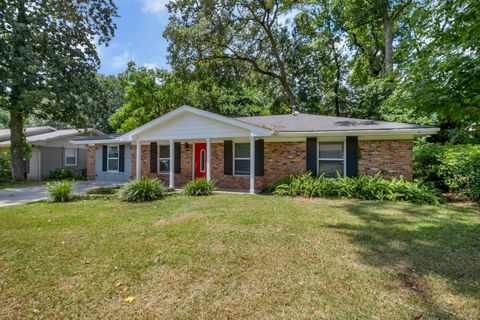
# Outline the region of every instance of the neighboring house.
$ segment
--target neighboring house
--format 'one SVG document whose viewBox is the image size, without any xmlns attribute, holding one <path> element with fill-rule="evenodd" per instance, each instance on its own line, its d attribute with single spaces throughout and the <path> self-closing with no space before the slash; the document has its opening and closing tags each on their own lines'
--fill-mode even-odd
<svg viewBox="0 0 480 320">
<path fill-rule="evenodd" d="M 49 127 L 38 127 L 44 129 L 32 132 L 31 128 L 26 128 L 27 141 L 32 147 L 32 152 L 31 157 L 26 163 L 26 172 L 28 180 L 42 180 L 48 178 L 51 170 L 62 168 L 72 170 L 77 176 L 86 175 L 87 161 L 87 151 L 85 145 L 71 143 L 72 139 L 84 138 L 87 136 L 95 136 L 104 134 L 100 131 L 95 129 L 71 129 L 59 130 Z M 8 151 L 10 147 L 10 140 L 0 142 L 0 151 Z M 1 129 L 5 131 L 10 129 Z"/>
<path fill-rule="evenodd" d="M 56 131 L 56 129 L 52 127 L 48 126 L 42 126 L 40 127 L 29 127 L 24 129 L 24 133 L 26 137 L 30 136 L 35 135 Z M 0 142 L 10 140 L 11 134 L 11 130 L 9 129 L 0 129 Z"/>
<path fill-rule="evenodd" d="M 440 129 L 427 126 L 378 121 L 303 114 L 299 113 L 284 115 L 232 118 L 226 117 L 187 106 L 183 106 L 125 134 L 94 137 L 73 141 L 74 144 L 88 144 L 87 176 L 89 180 L 100 180 L 123 181 L 144 176 L 159 177 L 168 187 L 180 186 L 196 178 L 214 179 L 221 189 L 248 189 L 251 193 L 272 185 L 290 175 L 307 171 L 317 174 L 322 172 L 328 176 L 336 176 L 336 172 L 348 176 L 381 174 L 386 177 L 404 177 L 412 180 L 412 142 L 414 137 L 434 134 Z"/>
</svg>

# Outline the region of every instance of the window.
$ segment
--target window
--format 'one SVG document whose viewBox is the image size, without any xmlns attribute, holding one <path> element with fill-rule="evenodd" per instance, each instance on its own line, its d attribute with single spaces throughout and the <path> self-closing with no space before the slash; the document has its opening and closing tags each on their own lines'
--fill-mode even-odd
<svg viewBox="0 0 480 320">
<path fill-rule="evenodd" d="M 250 143 L 235 143 L 234 146 L 234 174 L 237 175 L 249 175 L 250 173 Z"/>
<path fill-rule="evenodd" d="M 160 145 L 159 148 L 159 162 L 158 169 L 159 173 L 169 173 L 170 165 L 170 149 L 169 145 Z"/>
<path fill-rule="evenodd" d="M 76 166 L 77 164 L 77 159 L 76 154 L 77 156 L 77 150 L 73 148 L 66 148 L 65 151 L 65 165 L 68 166 Z"/>
<path fill-rule="evenodd" d="M 205 149 L 202 149 L 200 152 L 200 172 L 205 172 Z"/>
<path fill-rule="evenodd" d="M 110 145 L 112 146 L 108 146 L 107 159 L 107 171 L 119 171 L 119 146 L 114 146 Z"/>
<path fill-rule="evenodd" d="M 344 174 L 344 141 L 323 141 L 319 143 L 319 174 L 323 173 L 327 177 L 337 177 L 337 171 L 342 177 Z"/>
</svg>

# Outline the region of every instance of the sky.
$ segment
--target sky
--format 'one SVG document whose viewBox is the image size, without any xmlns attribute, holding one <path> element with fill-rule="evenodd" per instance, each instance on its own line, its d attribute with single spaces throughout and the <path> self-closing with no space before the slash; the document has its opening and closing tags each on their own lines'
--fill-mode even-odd
<svg viewBox="0 0 480 320">
<path fill-rule="evenodd" d="M 161 36 L 168 22 L 168 11 L 165 6 L 168 0 L 115 0 L 120 17 L 115 20 L 117 27 L 115 36 L 108 47 L 101 46 L 97 49 L 101 60 L 100 73 L 111 75 L 117 74 L 125 70 L 128 62 L 133 60 L 139 66 L 143 66 L 163 68 L 169 69 L 167 58 L 167 41 Z"/>
</svg>

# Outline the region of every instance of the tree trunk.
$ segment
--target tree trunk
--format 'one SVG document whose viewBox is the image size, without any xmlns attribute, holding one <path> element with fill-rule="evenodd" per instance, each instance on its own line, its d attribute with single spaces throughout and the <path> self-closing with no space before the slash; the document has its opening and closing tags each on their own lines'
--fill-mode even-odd
<svg viewBox="0 0 480 320">
<path fill-rule="evenodd" d="M 26 177 L 25 176 L 24 159 L 23 148 L 23 144 L 25 140 L 25 136 L 23 130 L 23 115 L 19 112 L 15 110 L 10 110 L 10 119 L 11 141 L 11 167 L 12 179 L 15 181 L 24 181 Z"/>
<path fill-rule="evenodd" d="M 389 73 L 393 71 L 393 21 L 388 12 L 388 8 L 385 8 L 382 13 L 383 24 L 384 32 L 384 73 Z"/>
</svg>

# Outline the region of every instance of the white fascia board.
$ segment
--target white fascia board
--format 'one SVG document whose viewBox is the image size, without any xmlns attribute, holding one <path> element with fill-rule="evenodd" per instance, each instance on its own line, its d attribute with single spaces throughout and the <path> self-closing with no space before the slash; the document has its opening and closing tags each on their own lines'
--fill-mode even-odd
<svg viewBox="0 0 480 320">
<path fill-rule="evenodd" d="M 402 129 L 368 130 L 330 131 L 316 132 L 278 132 L 274 135 L 279 136 L 288 136 L 292 137 L 299 136 L 360 136 L 373 135 L 371 136 L 380 135 L 384 136 L 387 135 L 411 135 L 418 136 L 429 135 L 437 133 L 441 129 L 437 128 L 422 128 L 420 129 Z"/>
<path fill-rule="evenodd" d="M 135 129 L 119 137 L 119 140 L 131 141 L 135 135 L 161 124 L 183 113 L 188 112 L 221 122 L 227 124 L 251 131 L 255 136 L 264 135 L 271 135 L 273 131 L 254 125 L 250 124 L 234 119 L 222 116 L 217 114 L 187 106 L 182 106 L 170 112 Z"/>
</svg>

